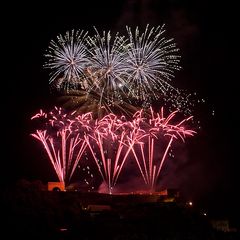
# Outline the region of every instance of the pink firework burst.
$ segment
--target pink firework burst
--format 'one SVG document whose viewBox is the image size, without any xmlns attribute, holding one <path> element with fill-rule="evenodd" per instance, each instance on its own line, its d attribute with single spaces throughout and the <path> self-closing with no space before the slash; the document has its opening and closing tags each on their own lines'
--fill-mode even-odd
<svg viewBox="0 0 240 240">
<path fill-rule="evenodd" d="M 133 123 L 137 124 L 138 128 L 146 133 L 141 137 L 141 141 L 136 141 L 132 150 L 133 154 L 142 177 L 145 183 L 149 188 L 152 192 L 155 188 L 155 187 L 164 163 L 166 159 L 171 146 L 174 141 L 180 138 L 183 142 L 187 136 L 193 136 L 196 132 L 192 130 L 184 128 L 184 124 L 193 117 L 189 117 L 177 122 L 176 121 L 176 117 L 177 111 L 173 112 L 169 116 L 164 116 L 163 108 L 162 107 L 160 113 L 154 113 L 151 108 L 151 116 L 147 118 L 143 118 L 142 111 L 137 112 L 134 116 Z M 161 149 L 158 147 L 161 146 Z"/>
<path fill-rule="evenodd" d="M 136 166 L 139 170 L 144 181 L 150 190 L 154 190 L 155 187 L 170 148 L 173 142 L 179 138 L 183 140 L 188 136 L 193 136 L 195 131 L 185 128 L 185 123 L 189 121 L 191 117 L 185 118 L 180 121 L 176 121 L 177 110 L 164 117 L 163 107 L 159 113 L 154 113 L 151 108 L 151 114 L 144 116 L 143 110 L 136 112 L 133 116 L 131 120 L 127 120 L 125 116 L 120 117 L 111 113 L 100 119 L 94 120 L 91 112 L 84 114 L 77 114 L 74 112 L 67 114 L 60 108 L 55 108 L 51 113 L 44 113 L 41 109 L 38 114 L 34 115 L 31 119 L 43 119 L 45 123 L 42 127 L 43 128 L 30 135 L 41 141 L 58 177 L 59 181 L 69 183 L 83 154 L 89 154 L 96 165 L 99 172 L 103 180 L 108 187 L 108 192 L 111 194 L 126 163 L 130 158 L 136 159 Z M 162 155 L 156 154 L 156 147 L 160 141 L 162 150 L 161 148 Z"/>
<path fill-rule="evenodd" d="M 43 118 L 47 121 L 44 124 L 43 129 L 37 130 L 32 136 L 41 141 L 58 177 L 59 181 L 66 183 L 70 181 L 73 174 L 85 150 L 87 145 L 84 139 L 84 135 L 87 134 L 90 129 L 90 122 L 92 119 L 91 113 L 75 116 L 74 117 L 74 112 L 70 114 L 66 114 L 61 108 L 55 108 L 55 109 L 49 113 L 44 113 L 41 109 L 39 113 L 32 117 L 32 119 L 39 118 Z"/>
</svg>

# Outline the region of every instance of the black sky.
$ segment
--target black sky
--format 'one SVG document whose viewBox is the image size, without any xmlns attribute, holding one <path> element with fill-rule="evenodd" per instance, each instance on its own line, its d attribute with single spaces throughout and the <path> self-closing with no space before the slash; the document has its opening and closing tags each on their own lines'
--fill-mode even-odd
<svg viewBox="0 0 240 240">
<path fill-rule="evenodd" d="M 230 210 L 229 205 L 237 206 L 240 199 L 235 196 L 238 188 L 239 176 L 239 158 L 237 148 L 236 132 L 239 129 L 235 115 L 237 111 L 237 79 L 232 70 L 234 63 L 232 56 L 235 47 L 234 42 L 235 33 L 233 17 L 233 6 L 215 2 L 210 4 L 206 1 L 183 1 L 171 0 L 165 1 L 149 0 L 109 1 L 103 1 L 96 3 L 88 1 L 81 5 L 69 1 L 61 5 L 60 1 L 54 6 L 41 3 L 21 4 L 7 7 L 2 23 L 2 32 L 4 64 L 2 70 L 2 88 L 4 121 L 2 126 L 4 134 L 3 142 L 3 149 L 6 153 L 3 158 L 2 173 L 4 183 L 21 178 L 34 179 L 35 177 L 44 180 L 52 174 L 50 164 L 46 162 L 40 164 L 36 144 L 29 136 L 31 130 L 30 117 L 40 108 L 46 108 L 52 105 L 52 97 L 50 93 L 48 83 L 48 71 L 42 68 L 44 61 L 44 53 L 51 39 L 67 30 L 76 29 L 92 30 L 92 25 L 100 29 L 125 32 L 125 25 L 135 26 L 137 25 L 144 26 L 149 23 L 153 26 L 165 23 L 168 35 L 173 37 L 181 50 L 183 68 L 176 76 L 176 81 L 182 87 L 190 91 L 197 91 L 207 102 L 207 110 L 202 112 L 207 115 L 202 120 L 203 128 L 198 137 L 192 140 L 192 150 L 188 153 L 190 160 L 181 167 L 186 183 L 186 192 L 204 204 L 212 206 L 216 205 L 216 209 L 223 209 Z M 215 116 L 210 115 L 214 108 Z"/>
</svg>

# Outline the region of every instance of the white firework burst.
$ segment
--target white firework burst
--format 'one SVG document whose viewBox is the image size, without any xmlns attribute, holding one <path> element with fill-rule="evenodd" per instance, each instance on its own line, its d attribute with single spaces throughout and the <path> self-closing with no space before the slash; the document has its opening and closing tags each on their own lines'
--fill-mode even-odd
<svg viewBox="0 0 240 240">
<path fill-rule="evenodd" d="M 117 33 L 113 39 L 109 30 L 108 32 L 103 31 L 102 36 L 95 27 L 96 35 L 88 38 L 88 42 L 89 48 L 91 67 L 88 68 L 87 71 L 90 77 L 88 79 L 89 91 L 93 91 L 97 93 L 100 97 L 100 103 L 103 97 L 109 102 L 114 102 L 116 98 L 116 100 L 122 100 L 121 96 L 124 95 L 127 87 L 126 65 L 124 62 L 126 58 L 126 52 L 128 44 L 126 40 Z"/>
<path fill-rule="evenodd" d="M 52 70 L 50 79 L 49 81 L 53 87 L 65 90 L 84 90 L 86 97 L 93 96 L 99 106 L 106 105 L 111 106 L 120 104 L 127 101 L 131 103 L 133 101 L 144 106 L 149 106 L 153 100 L 171 98 L 173 92 L 179 93 L 178 89 L 174 88 L 171 81 L 174 76 L 175 71 L 180 69 L 179 63 L 180 59 L 179 51 L 173 39 L 169 39 L 165 37 L 165 32 L 164 25 L 154 28 L 147 25 L 145 29 L 141 32 L 137 26 L 133 31 L 127 26 L 127 38 L 118 34 L 111 36 L 111 31 L 99 33 L 95 27 L 95 36 L 87 36 L 87 32 L 73 30 L 63 35 L 58 36 L 56 41 L 51 41 L 47 55 L 48 61 L 44 66 Z"/>
<path fill-rule="evenodd" d="M 130 42 L 129 48 L 127 52 L 126 67 L 128 75 L 128 86 L 130 90 L 128 93 L 139 100 L 148 101 L 152 99 L 158 99 L 159 96 L 166 94 L 169 89 L 173 88 L 169 81 L 174 77 L 174 71 L 179 69 L 180 55 L 177 54 L 178 50 L 172 38 L 167 40 L 164 36 L 165 30 L 163 25 L 156 28 L 150 28 L 148 24 L 143 33 L 140 33 L 138 26 L 133 33 L 129 26 L 127 30 Z"/>
<path fill-rule="evenodd" d="M 77 31 L 71 30 L 73 31 L 66 31 L 65 35 L 61 35 L 57 36 L 57 41 L 51 40 L 46 56 L 48 58 L 48 62 L 44 66 L 45 68 L 49 68 L 52 70 L 50 79 L 48 83 L 55 83 L 58 88 L 62 88 L 69 89 L 76 88 L 80 84 L 82 79 L 84 75 L 84 70 L 88 64 L 87 49 L 85 45 L 85 40 L 87 36 L 87 32 L 81 31 Z"/>
</svg>

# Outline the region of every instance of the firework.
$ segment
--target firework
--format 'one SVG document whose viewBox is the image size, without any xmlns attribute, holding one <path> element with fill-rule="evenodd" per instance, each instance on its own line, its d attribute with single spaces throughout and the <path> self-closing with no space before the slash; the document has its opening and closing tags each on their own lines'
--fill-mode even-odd
<svg viewBox="0 0 240 240">
<path fill-rule="evenodd" d="M 195 131 L 188 129 L 186 125 L 193 118 L 188 116 L 192 114 L 191 109 L 195 104 L 190 100 L 191 95 L 183 92 L 173 86 L 172 81 L 175 71 L 179 70 L 180 55 L 173 39 L 165 38 L 165 25 L 150 28 L 148 24 L 142 32 L 137 27 L 133 30 L 127 26 L 126 36 L 115 35 L 111 36 L 110 31 L 101 33 L 95 28 L 94 36 L 87 36 L 87 32 L 74 30 L 58 36 L 56 41 L 51 41 L 46 56 L 49 60 L 44 66 L 52 70 L 49 82 L 53 88 L 57 89 L 60 94 L 59 100 L 64 107 L 74 111 L 68 114 L 60 108 L 55 108 L 51 113 L 46 113 L 42 110 L 31 118 L 35 119 L 42 119 L 44 125 L 31 135 L 42 143 L 60 181 L 66 184 L 70 182 L 76 168 L 80 166 L 82 158 L 92 162 L 111 194 L 124 169 L 128 166 L 127 161 L 133 158 L 137 170 L 141 175 L 144 182 L 152 192 L 155 189 L 164 164 L 170 155 L 173 143 L 179 139 L 184 141 L 186 137 L 195 135 Z M 165 115 L 162 107 L 159 113 L 155 113 L 150 106 L 155 100 L 159 101 L 161 106 L 167 107 L 171 114 Z M 184 118 L 178 117 L 177 111 L 183 112 Z M 91 179 L 95 176 L 91 173 Z M 90 183 L 85 179 L 86 184 Z"/>
<path fill-rule="evenodd" d="M 103 98 L 104 98 L 110 103 L 115 102 L 115 100 L 120 100 L 123 98 L 121 96 L 125 94 L 124 90 L 127 86 L 126 79 L 126 71 L 124 62 L 126 58 L 127 42 L 124 37 L 120 37 L 117 33 L 114 38 L 111 35 L 110 31 L 108 32 L 103 31 L 102 37 L 100 34 L 96 28 L 95 29 L 96 33 L 93 37 L 89 37 L 88 39 L 91 67 L 87 68 L 86 70 L 88 74 L 88 83 L 90 80 L 88 92 L 92 91 L 97 92 L 100 98 L 100 106 Z"/>
<path fill-rule="evenodd" d="M 193 136 L 196 132 L 192 130 L 184 128 L 184 123 L 188 122 L 192 117 L 186 118 L 180 121 L 176 121 L 176 117 L 177 111 L 173 112 L 169 115 L 164 117 L 163 107 L 160 112 L 156 114 L 151 110 L 151 116 L 146 119 L 143 118 L 141 112 L 137 112 L 135 118 L 140 126 L 143 125 L 146 134 L 141 139 L 141 141 L 137 141 L 132 150 L 138 167 L 140 171 L 142 177 L 145 183 L 152 192 L 154 190 L 165 160 L 173 142 L 179 138 L 183 140 L 188 136 Z M 156 149 L 158 145 L 157 152 Z"/>
<path fill-rule="evenodd" d="M 86 95 L 85 91 L 79 90 L 71 90 L 66 94 L 58 97 L 58 98 L 57 102 L 64 108 L 68 109 L 69 111 L 74 110 L 76 110 L 76 113 L 79 114 L 86 113 L 91 111 L 94 119 L 100 119 L 104 116 L 108 114 L 113 113 L 117 115 L 124 115 L 128 117 L 129 118 L 133 117 L 132 116 L 139 108 L 131 104 L 125 100 L 118 101 L 116 100 L 113 105 L 109 105 L 105 98 L 102 98 L 101 105 L 100 107 L 99 102 L 99 100 L 100 96 L 96 93 L 92 92 Z"/>
<path fill-rule="evenodd" d="M 51 40 L 48 50 L 47 54 L 45 55 L 48 59 L 48 62 L 44 66 L 45 68 L 49 68 L 52 70 L 51 75 L 49 82 L 54 84 L 57 88 L 72 89 L 77 88 L 80 84 L 84 84 L 80 81 L 84 75 L 84 70 L 88 63 L 87 53 L 87 49 L 85 45 L 85 41 L 87 34 L 83 31 L 76 31 L 72 30 L 71 32 L 67 31 L 65 35 L 59 35 L 56 41 Z"/>
<path fill-rule="evenodd" d="M 151 28 L 147 25 L 144 32 L 140 33 L 138 27 L 133 31 L 127 26 L 127 37 L 117 34 L 112 37 L 110 32 L 103 31 L 101 35 L 95 27 L 95 36 L 86 36 L 83 31 L 79 32 L 67 32 L 65 36 L 60 35 L 57 42 L 51 41 L 48 54 L 49 61 L 45 66 L 53 70 L 50 82 L 59 89 L 65 89 L 68 94 L 72 90 L 79 90 L 84 91 L 86 98 L 93 95 L 99 106 L 107 106 L 119 105 L 127 102 L 131 104 L 135 101 L 139 102 L 144 106 L 149 106 L 152 100 L 168 96 L 168 92 L 173 89 L 177 91 L 171 84 L 171 80 L 174 76 L 174 72 L 179 69 L 180 56 L 178 54 L 178 49 L 173 39 L 166 39 L 164 25 L 155 28 Z M 62 91 L 65 96 L 66 91 Z"/>
<path fill-rule="evenodd" d="M 89 159 L 93 160 L 103 180 L 108 187 L 109 193 L 112 193 L 113 189 L 117 182 L 126 162 L 133 156 L 136 161 L 136 165 L 139 169 L 145 183 L 152 190 L 155 186 L 163 165 L 166 160 L 169 150 L 174 140 L 180 138 L 183 140 L 188 136 L 192 136 L 196 133 L 192 130 L 186 129 L 183 125 L 192 117 L 176 122 L 173 121 L 177 112 L 172 112 L 169 116 L 164 116 L 162 107 L 160 113 L 155 113 L 151 110 L 151 116 L 144 114 L 143 110 L 136 112 L 130 121 L 124 116 L 119 117 L 111 113 L 100 119 L 93 120 L 92 113 L 80 114 L 74 112 L 67 114 L 60 108 L 55 108 L 55 110 L 47 114 L 42 111 L 32 117 L 32 119 L 42 118 L 46 123 L 41 130 L 37 130 L 32 136 L 41 141 L 55 170 L 60 181 L 69 182 L 78 164 L 84 155 L 89 155 Z M 155 157 L 154 147 L 161 140 L 166 146 L 162 149 L 163 155 Z"/>
<path fill-rule="evenodd" d="M 106 116 L 102 119 L 96 123 L 94 130 L 91 135 L 86 138 L 87 143 L 93 158 L 96 164 L 104 182 L 106 183 L 108 187 L 109 193 L 111 193 L 113 188 L 117 181 L 118 176 L 126 160 L 130 150 L 124 152 L 124 148 L 126 147 L 124 143 L 126 135 L 126 131 L 124 128 L 124 123 L 116 117 L 116 115 L 111 114 Z"/>
<path fill-rule="evenodd" d="M 169 89 L 173 88 L 169 81 L 174 77 L 174 71 L 180 69 L 179 65 L 180 57 L 177 53 L 179 49 L 176 46 L 172 39 L 166 39 L 164 36 L 165 31 L 163 25 L 156 28 L 151 28 L 151 30 L 147 24 L 145 31 L 141 34 L 138 27 L 136 27 L 134 34 L 128 26 L 127 28 L 130 44 L 127 53 L 126 66 L 128 74 L 128 86 L 130 90 L 129 93 L 135 98 L 146 101 L 152 98 L 158 99 L 160 94 L 164 96 Z"/>
<path fill-rule="evenodd" d="M 48 114 L 44 113 L 41 109 L 40 113 L 32 117 L 32 119 L 40 118 L 44 117 L 45 123 L 42 129 L 36 131 L 32 136 L 41 141 L 46 151 L 51 162 L 58 177 L 59 181 L 64 182 L 65 184 L 69 182 L 86 148 L 86 143 L 84 139 L 84 135 L 89 131 L 89 122 L 91 119 L 91 114 L 84 114 L 80 116 L 74 117 L 73 114 L 68 115 L 64 113 L 61 108 L 56 108 Z"/>
</svg>

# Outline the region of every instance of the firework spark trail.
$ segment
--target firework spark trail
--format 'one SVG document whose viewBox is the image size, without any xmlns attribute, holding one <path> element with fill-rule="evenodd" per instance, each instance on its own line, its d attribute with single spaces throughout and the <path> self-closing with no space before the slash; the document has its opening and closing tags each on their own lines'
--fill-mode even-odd
<svg viewBox="0 0 240 240">
<path fill-rule="evenodd" d="M 126 162 L 132 153 L 145 184 L 149 186 L 151 190 L 154 190 L 156 184 L 170 148 L 173 142 L 179 138 L 183 140 L 188 136 L 193 136 L 196 132 L 189 129 L 185 129 L 184 124 L 189 121 L 191 117 L 186 118 L 180 121 L 176 121 L 177 110 L 164 117 L 163 107 L 159 113 L 154 113 L 151 108 L 151 114 L 144 116 L 143 110 L 136 112 L 131 120 L 126 120 L 125 116 L 119 117 L 111 113 L 99 120 L 93 120 L 91 113 L 75 115 L 75 112 L 68 114 L 64 113 L 61 108 L 55 108 L 54 111 L 47 114 L 42 111 L 31 118 L 33 119 L 40 118 L 46 120 L 46 125 L 43 126 L 43 130 L 37 130 L 32 136 L 41 141 L 44 147 L 60 181 L 69 183 L 79 162 L 85 151 L 85 155 L 89 151 L 104 182 L 107 184 L 109 193 L 112 193 L 113 189 L 116 184 Z M 163 154 L 160 158 L 156 156 L 155 145 L 160 142 Z M 164 147 L 164 141 L 166 146 Z"/>
<path fill-rule="evenodd" d="M 177 111 L 173 112 L 166 117 L 164 117 L 163 108 L 161 108 L 160 113 L 157 113 L 155 118 L 154 113 L 151 108 L 151 118 L 148 119 L 148 125 L 144 126 L 145 132 L 149 133 L 141 138 L 141 142 L 136 142 L 132 150 L 134 156 L 138 167 L 144 180 L 145 184 L 149 186 L 150 190 L 153 191 L 157 183 L 161 170 L 174 139 L 176 140 L 179 136 L 184 142 L 185 136 L 193 136 L 196 132 L 192 130 L 183 128 L 183 124 L 191 119 L 193 117 L 189 117 L 175 124 L 170 122 L 175 118 Z M 154 158 L 155 152 L 154 146 L 157 141 L 161 143 L 163 154 L 159 159 Z M 143 123 L 143 119 L 141 113 L 136 116 L 140 118 L 139 122 Z M 167 141 L 167 145 L 164 151 L 163 143 Z M 164 142 L 160 141 L 162 135 L 164 138 Z M 146 131 L 146 126 L 148 127 Z"/>
<path fill-rule="evenodd" d="M 72 115 L 68 116 L 69 115 L 63 113 L 61 108 L 55 108 L 55 111 L 48 114 L 43 115 L 41 110 L 39 115 L 35 115 L 32 119 L 44 117 L 47 118 L 46 126 L 47 130 L 37 130 L 35 134 L 30 134 L 41 142 L 44 146 L 46 151 L 60 181 L 67 183 L 70 181 L 73 174 L 87 146 L 83 134 L 86 134 L 90 127 L 89 122 L 91 119 L 91 114 L 85 114 L 76 118 Z"/>
<path fill-rule="evenodd" d="M 120 173 L 126 161 L 131 149 L 132 145 L 128 146 L 126 142 L 126 138 L 128 133 L 128 123 L 123 121 L 113 114 L 109 114 L 100 120 L 96 122 L 95 128 L 91 136 L 88 137 L 86 141 L 96 164 L 104 182 L 107 184 L 109 193 L 111 193 L 118 179 Z M 96 157 L 99 156 L 99 159 Z"/>
<path fill-rule="evenodd" d="M 46 131 L 37 130 L 36 133 L 37 134 L 30 134 L 37 139 L 42 142 L 50 160 L 59 179 L 59 181 L 64 182 L 63 172 L 62 171 L 61 164 L 59 163 L 59 159 L 54 155 L 52 155 L 56 152 L 54 150 L 53 154 L 50 148 L 52 144 L 50 138 L 46 135 Z M 47 140 L 49 140 L 50 146 L 47 141 Z"/>
<path fill-rule="evenodd" d="M 135 156 L 134 146 L 136 143 L 140 144 L 144 143 L 141 141 L 147 134 L 140 126 L 144 121 L 144 117 L 143 119 L 142 114 L 143 110 L 140 110 L 133 115 L 133 120 L 131 121 L 129 121 L 130 129 L 129 133 L 126 139 L 126 145 L 128 148 L 128 155 L 131 150 Z M 136 160 L 140 171 L 145 182 L 146 182 L 145 177 L 143 173 L 137 158 L 135 157 Z M 122 164 L 120 167 L 120 170 L 118 174 L 118 176 L 123 166 Z"/>
</svg>

